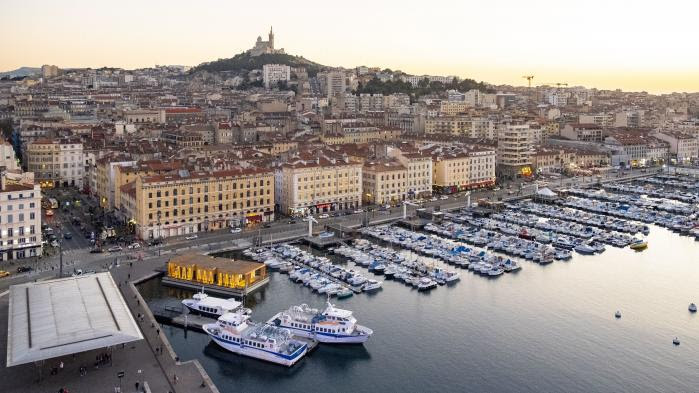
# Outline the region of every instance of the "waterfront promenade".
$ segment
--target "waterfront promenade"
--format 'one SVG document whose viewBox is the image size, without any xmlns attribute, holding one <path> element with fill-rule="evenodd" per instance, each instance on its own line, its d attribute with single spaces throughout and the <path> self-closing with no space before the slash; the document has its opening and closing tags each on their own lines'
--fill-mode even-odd
<svg viewBox="0 0 699 393">
<path fill-rule="evenodd" d="M 27 364 L 9 368 L 5 367 L 5 357 L 2 358 L 0 370 L 3 392 L 58 392 L 60 388 L 66 388 L 72 393 L 113 392 L 121 385 L 122 392 L 198 392 L 217 393 L 218 391 L 212 383 L 197 361 L 179 362 L 174 352 L 161 332 L 160 328 L 133 285 L 133 281 L 150 275 L 165 262 L 166 256 L 161 256 L 144 261 L 124 262 L 109 270 L 119 286 L 130 309 L 137 321 L 145 339 L 135 342 L 109 349 L 90 351 L 72 356 L 66 356 L 45 361 L 41 364 Z M 0 330 L 2 351 L 6 353 L 7 340 L 8 296 L 4 294 L 0 299 Z M 109 360 L 98 361 L 101 355 L 104 360 L 106 354 Z M 86 372 L 81 376 L 81 367 L 85 367 Z M 124 373 L 123 378 L 117 378 L 120 372 Z"/>
</svg>

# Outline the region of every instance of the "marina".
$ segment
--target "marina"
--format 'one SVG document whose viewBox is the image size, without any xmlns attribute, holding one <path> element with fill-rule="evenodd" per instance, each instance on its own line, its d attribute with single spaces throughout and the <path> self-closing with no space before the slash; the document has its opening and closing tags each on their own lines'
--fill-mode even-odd
<svg viewBox="0 0 699 393">
<path fill-rule="evenodd" d="M 603 200 L 590 196 L 564 194 L 550 204 L 526 200 L 507 203 L 501 211 L 475 215 L 468 208 L 447 212 L 411 231 L 389 223 L 359 229 L 360 238 L 348 239 L 324 249 L 311 249 L 292 243 L 245 250 L 245 256 L 264 264 L 269 271 L 270 284 L 242 301 L 252 314 L 240 319 L 268 321 L 262 325 L 294 331 L 286 340 L 276 329 L 255 331 L 256 336 L 274 337 L 282 343 L 322 341 L 317 331 L 312 339 L 310 329 L 326 329 L 324 341 L 332 341 L 344 326 L 328 322 L 328 300 L 332 295 L 371 329 L 358 328 L 358 340 L 364 342 L 369 331 L 371 337 L 362 348 L 349 347 L 344 351 L 316 345 L 317 350 L 290 361 L 293 378 L 278 382 L 259 374 L 281 375 L 270 365 L 254 365 L 224 353 L 238 354 L 234 339 L 226 343 L 220 323 L 209 318 L 207 335 L 192 329 L 184 340 L 174 325 L 164 331 L 184 355 L 205 352 L 201 362 L 217 382 L 244 376 L 244 386 L 306 390 L 312 387 L 308 379 L 330 382 L 330 374 L 354 379 L 352 390 L 411 388 L 421 378 L 400 370 L 419 370 L 421 366 L 413 360 L 421 357 L 410 344 L 419 330 L 436 330 L 435 337 L 420 335 L 422 342 L 441 354 L 431 359 L 435 367 L 429 374 L 441 380 L 440 390 L 456 390 L 464 382 L 449 376 L 456 372 L 482 391 L 519 391 L 522 383 L 536 391 L 548 391 L 553 386 L 576 392 L 602 389 L 624 369 L 624 381 L 643 390 L 650 382 L 634 385 L 629 378 L 642 379 L 649 369 L 627 360 L 642 352 L 654 362 L 673 365 L 673 380 L 657 372 L 652 379 L 683 392 L 692 369 L 686 366 L 687 354 L 667 350 L 699 346 L 694 330 L 693 288 L 686 281 L 699 279 L 691 255 L 697 255 L 699 243 L 689 236 L 698 232 L 697 214 L 682 215 L 650 206 Z M 476 376 L 493 370 L 468 359 L 477 357 L 489 364 L 504 361 L 492 353 L 495 349 L 487 343 L 497 335 L 516 357 L 538 352 L 553 359 L 551 363 L 506 361 L 509 367 L 529 370 L 526 376 L 482 380 Z M 595 377 L 583 379 L 566 374 L 575 381 L 563 384 L 551 378 L 551 370 L 564 374 L 570 368 L 591 370 Z M 406 296 L 405 285 L 419 290 L 421 281 L 428 296 Z M 599 315 L 583 328 L 577 322 L 580 313 Z M 380 283 L 380 296 L 355 296 L 374 292 L 366 283 Z M 291 357 L 300 345 L 276 349 Z M 595 352 L 596 356 L 569 356 L 584 349 Z M 241 369 L 217 372 L 223 364 L 234 364 Z M 342 370 L 327 368 L 329 360 L 342 362 Z M 355 295 L 339 299 L 342 289 Z M 463 340 L 464 328 L 467 335 L 484 339 Z M 613 366 L 599 367 L 600 357 Z M 476 279 L 475 275 L 500 278 L 493 280 Z M 508 326 L 519 326 L 513 337 Z M 533 261 L 522 269 L 521 261 Z M 466 269 L 477 274 L 462 275 Z"/>
</svg>

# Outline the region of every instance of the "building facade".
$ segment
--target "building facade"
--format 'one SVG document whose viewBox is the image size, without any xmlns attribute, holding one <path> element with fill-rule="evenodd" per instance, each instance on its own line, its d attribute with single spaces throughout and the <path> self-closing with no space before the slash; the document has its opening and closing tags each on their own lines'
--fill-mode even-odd
<svg viewBox="0 0 699 393">
<path fill-rule="evenodd" d="M 61 186 L 66 187 L 71 186 L 82 189 L 83 185 L 84 171 L 84 164 L 83 147 L 82 143 L 76 140 L 64 139 L 39 139 L 28 144 L 26 149 L 27 165 L 27 170 L 34 173 L 37 180 L 42 188 L 52 188 Z"/>
</svg>

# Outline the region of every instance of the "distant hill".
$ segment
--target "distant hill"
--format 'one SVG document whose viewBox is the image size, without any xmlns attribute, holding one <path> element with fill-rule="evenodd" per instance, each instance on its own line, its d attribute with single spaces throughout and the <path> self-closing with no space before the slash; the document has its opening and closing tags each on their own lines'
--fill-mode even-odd
<svg viewBox="0 0 699 393">
<path fill-rule="evenodd" d="M 319 71 L 327 67 L 306 59 L 301 56 L 295 56 L 287 54 L 264 54 L 257 56 L 252 56 L 247 52 L 243 52 L 231 58 L 217 60 L 201 64 L 193 68 L 190 72 L 195 73 L 199 71 L 218 72 L 226 71 L 231 72 L 249 71 L 255 69 L 262 69 L 264 64 L 282 64 L 294 67 L 304 67 L 310 76 L 314 76 Z"/>
<path fill-rule="evenodd" d="M 36 67 L 22 67 L 15 70 L 10 71 L 0 72 L 0 77 L 21 77 L 38 74 L 41 72 L 41 69 Z"/>
</svg>

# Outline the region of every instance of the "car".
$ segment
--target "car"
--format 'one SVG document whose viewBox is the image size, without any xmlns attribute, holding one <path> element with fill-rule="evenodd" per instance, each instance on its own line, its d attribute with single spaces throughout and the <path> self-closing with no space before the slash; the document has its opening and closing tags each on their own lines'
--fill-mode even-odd
<svg viewBox="0 0 699 393">
<path fill-rule="evenodd" d="M 514 191 L 510 190 L 509 192 L 508 190 L 508 195 L 513 195 L 516 193 Z"/>
<path fill-rule="evenodd" d="M 298 222 L 294 219 L 290 220 L 289 219 L 288 224 L 295 224 Z"/>
<path fill-rule="evenodd" d="M 131 249 L 137 249 L 141 247 L 141 245 L 137 242 L 135 242 L 131 244 L 126 248 Z"/>
<path fill-rule="evenodd" d="M 230 233 L 235 234 L 240 233 L 242 232 L 242 228 L 232 228 L 230 231 Z"/>
<path fill-rule="evenodd" d="M 11 273 L 7 271 L 3 270 L 0 270 L 0 278 L 9 276 Z"/>
<path fill-rule="evenodd" d="M 497 187 L 493 188 L 493 191 L 499 191 L 502 189 L 500 187 Z"/>
<path fill-rule="evenodd" d="M 153 246 L 158 245 L 163 243 L 162 238 L 157 238 L 150 240 L 148 244 L 149 246 Z"/>
<path fill-rule="evenodd" d="M 449 197 L 447 195 L 443 195 L 438 199 L 443 200 L 447 200 Z"/>
<path fill-rule="evenodd" d="M 108 248 L 108 251 L 111 252 L 119 252 L 123 250 L 124 249 L 120 246 L 115 246 Z"/>
<path fill-rule="evenodd" d="M 17 268 L 17 273 L 20 273 L 29 272 L 33 270 L 33 268 L 29 266 L 21 266 Z"/>
<path fill-rule="evenodd" d="M 363 210 L 361 209 L 357 209 L 352 212 L 355 214 L 363 213 Z"/>
<path fill-rule="evenodd" d="M 325 219 L 330 217 L 329 214 L 322 214 L 317 217 L 320 219 Z"/>
<path fill-rule="evenodd" d="M 70 232 L 67 232 L 63 235 L 64 239 L 70 240 L 68 239 L 72 239 L 72 234 Z"/>
<path fill-rule="evenodd" d="M 192 234 L 187 236 L 186 235 L 185 240 L 193 240 L 198 238 L 198 235 L 196 234 Z"/>
<path fill-rule="evenodd" d="M 90 251 L 90 253 L 96 254 L 97 253 L 101 253 L 104 251 L 100 248 L 92 248 Z"/>
<path fill-rule="evenodd" d="M 59 247 L 59 244 L 57 240 L 52 240 L 51 242 L 51 246 L 54 247 Z"/>
<path fill-rule="evenodd" d="M 265 223 L 264 225 L 263 223 L 263 228 L 271 228 L 272 226 L 272 224 L 270 223 Z"/>
</svg>

